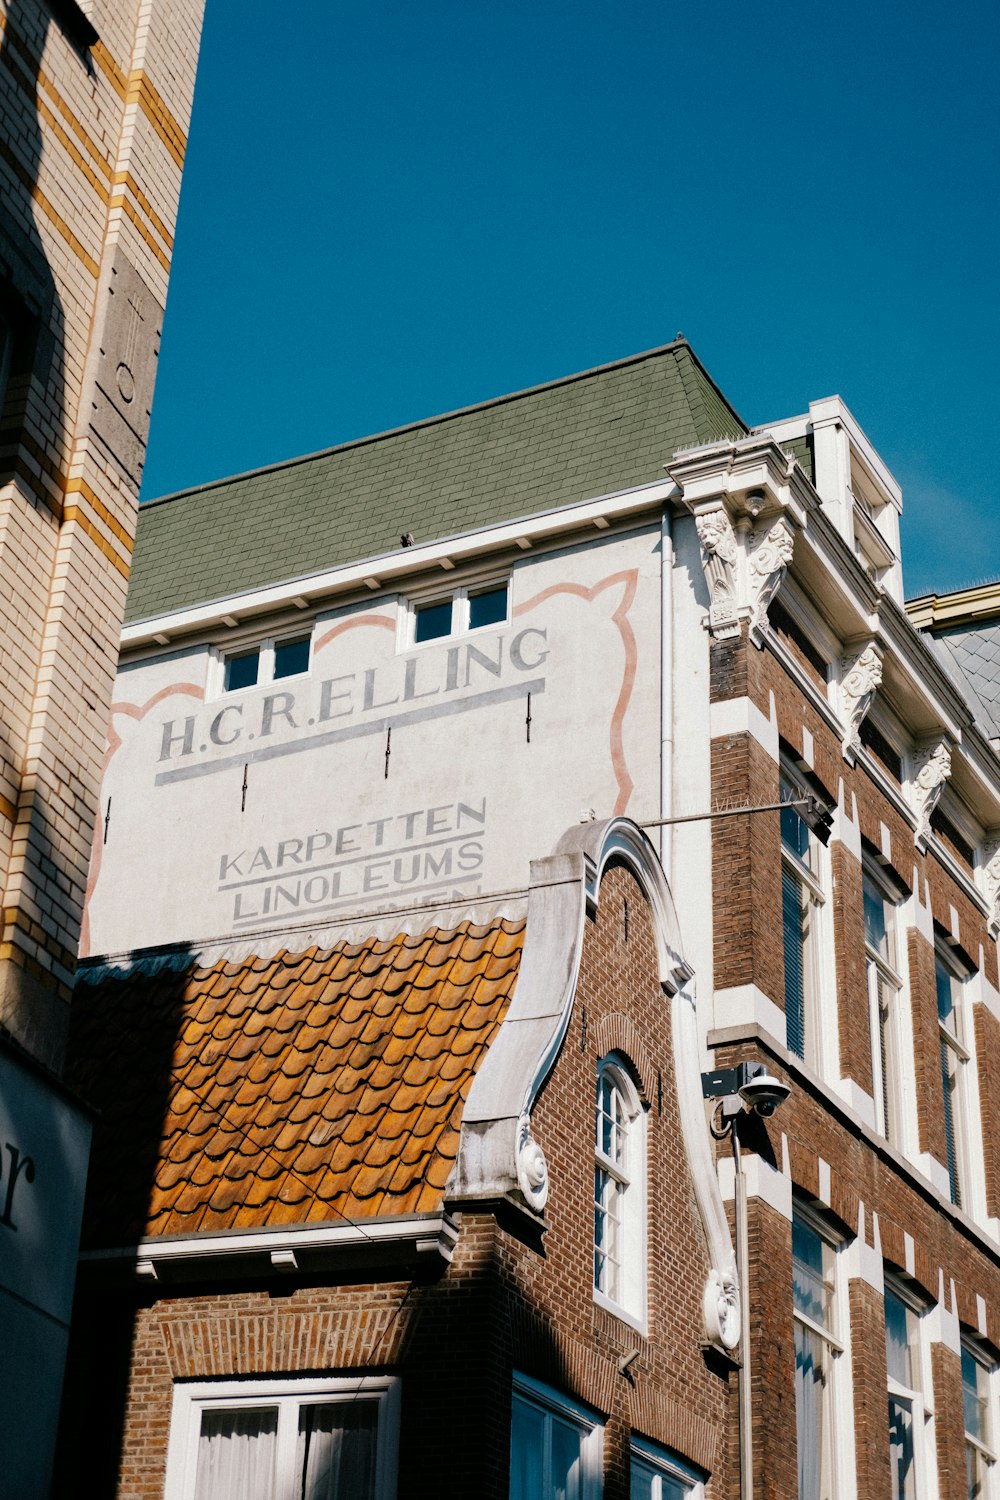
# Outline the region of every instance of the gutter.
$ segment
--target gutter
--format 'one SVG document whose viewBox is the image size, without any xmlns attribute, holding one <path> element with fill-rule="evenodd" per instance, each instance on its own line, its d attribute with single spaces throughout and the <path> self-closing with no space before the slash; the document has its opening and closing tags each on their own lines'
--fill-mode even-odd
<svg viewBox="0 0 1000 1500">
<path fill-rule="evenodd" d="M 118 1281 L 128 1276 L 146 1281 L 176 1282 L 208 1275 L 252 1275 L 420 1263 L 442 1268 L 451 1261 L 459 1232 L 457 1221 L 445 1212 L 378 1218 L 364 1222 L 346 1219 L 341 1223 L 181 1236 L 150 1236 L 133 1246 L 85 1251 L 79 1257 L 81 1274 Z"/>
</svg>

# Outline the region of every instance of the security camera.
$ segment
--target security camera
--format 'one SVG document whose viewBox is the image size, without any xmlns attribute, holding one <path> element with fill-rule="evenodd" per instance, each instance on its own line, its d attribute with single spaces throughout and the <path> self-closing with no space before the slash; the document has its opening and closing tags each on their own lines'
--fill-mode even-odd
<svg viewBox="0 0 1000 1500">
<path fill-rule="evenodd" d="M 758 1072 L 737 1090 L 746 1107 L 761 1117 L 767 1118 L 773 1115 L 777 1108 L 791 1095 L 791 1087 L 765 1071 Z"/>
</svg>

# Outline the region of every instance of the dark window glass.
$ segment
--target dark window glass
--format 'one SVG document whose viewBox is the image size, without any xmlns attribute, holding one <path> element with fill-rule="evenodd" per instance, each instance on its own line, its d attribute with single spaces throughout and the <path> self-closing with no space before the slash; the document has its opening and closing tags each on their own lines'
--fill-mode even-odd
<svg viewBox="0 0 1000 1500">
<path fill-rule="evenodd" d="M 859 731 L 859 737 L 861 742 L 896 780 L 900 781 L 902 777 L 902 762 L 899 755 L 867 716 L 862 722 Z"/>
<path fill-rule="evenodd" d="M 415 642 L 420 643 L 444 637 L 451 633 L 452 625 L 452 599 L 416 607 L 415 616 Z"/>
<path fill-rule="evenodd" d="M 472 595 L 469 601 L 469 628 L 474 629 L 505 622 L 507 617 L 507 585 Z"/>
<path fill-rule="evenodd" d="M 251 650 L 230 656 L 226 659 L 225 676 L 225 691 L 233 691 L 255 685 L 258 679 L 259 657 L 259 647 Z"/>
<path fill-rule="evenodd" d="M 274 679 L 282 678 L 307 672 L 309 667 L 309 658 L 310 638 L 306 637 L 276 643 L 274 654 Z"/>
</svg>

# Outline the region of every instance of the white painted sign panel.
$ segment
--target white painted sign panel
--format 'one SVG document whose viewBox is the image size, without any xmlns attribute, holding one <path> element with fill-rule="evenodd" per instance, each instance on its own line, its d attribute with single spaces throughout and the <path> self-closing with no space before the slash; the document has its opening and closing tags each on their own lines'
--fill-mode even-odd
<svg viewBox="0 0 1000 1500">
<path fill-rule="evenodd" d="M 395 597 L 323 616 L 313 625 L 309 671 L 227 693 L 219 651 L 205 647 L 130 665 L 121 672 L 116 690 L 90 886 L 84 951 L 97 954 L 336 918 L 356 912 L 524 888 L 530 859 L 549 853 L 562 831 L 585 811 L 657 815 L 659 568 L 656 533 L 645 532 L 523 562 L 511 573 L 506 620 L 412 645 L 412 601 Z"/>
</svg>

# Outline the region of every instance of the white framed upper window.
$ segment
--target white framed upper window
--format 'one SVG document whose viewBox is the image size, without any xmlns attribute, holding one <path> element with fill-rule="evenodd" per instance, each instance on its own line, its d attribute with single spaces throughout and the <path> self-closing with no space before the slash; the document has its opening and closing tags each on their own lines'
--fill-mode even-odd
<svg viewBox="0 0 1000 1500">
<path fill-rule="evenodd" d="M 997 1469 L 997 1454 L 994 1405 L 994 1390 L 997 1372 L 992 1363 L 987 1361 L 980 1349 L 969 1341 L 963 1340 L 961 1355 L 965 1439 L 967 1500 L 992 1500 L 996 1493 Z"/>
<path fill-rule="evenodd" d="M 843 1491 L 839 1476 L 846 1460 L 850 1437 L 840 1416 L 850 1375 L 844 1368 L 845 1346 L 840 1335 L 843 1296 L 838 1294 L 838 1271 L 837 1246 L 825 1228 L 803 1205 L 795 1204 L 792 1223 L 793 1312 L 794 1318 L 798 1500 L 832 1500 Z"/>
<path fill-rule="evenodd" d="M 965 1207 L 969 1188 L 968 1080 L 967 1069 L 970 1054 L 966 1043 L 965 978 L 943 945 L 935 950 L 935 968 L 943 1111 L 949 1196 L 956 1205 Z"/>
<path fill-rule="evenodd" d="M 248 644 L 219 651 L 213 696 L 218 696 L 306 675 L 311 665 L 311 632 L 300 632 L 271 637 Z"/>
<path fill-rule="evenodd" d="M 510 592 L 508 579 L 483 582 L 412 600 L 403 615 L 404 628 L 400 646 L 404 649 L 455 636 L 464 635 L 508 624 L 510 616 Z"/>
<path fill-rule="evenodd" d="M 823 1048 L 821 1042 L 822 1005 L 821 1001 L 826 893 L 825 851 L 797 810 L 787 805 L 780 812 L 782 867 L 782 907 L 786 1036 L 788 1049 L 821 1071 Z M 780 799 L 784 804 L 799 801 L 807 794 L 807 789 L 788 767 L 782 767 Z"/>
<path fill-rule="evenodd" d="M 654 1444 L 635 1437 L 630 1445 L 630 1500 L 704 1500 L 704 1485 L 699 1476 L 685 1464 Z"/>
<path fill-rule="evenodd" d="M 645 1265 L 646 1261 L 645 1224 L 646 1175 L 645 1115 L 638 1092 L 619 1054 L 611 1053 L 598 1064 L 596 1079 L 594 1194 L 594 1297 L 641 1328 L 645 1317 Z"/>
<path fill-rule="evenodd" d="M 602 1492 L 603 1426 L 593 1414 L 566 1396 L 526 1376 L 515 1373 L 512 1400 L 510 1481 L 509 1500 L 599 1500 Z"/>
<path fill-rule="evenodd" d="M 900 1283 L 887 1276 L 884 1299 L 888 1392 L 888 1434 L 891 1476 L 891 1500 L 922 1500 L 931 1493 L 930 1477 L 933 1471 L 933 1448 L 930 1359 L 924 1309 L 908 1295 Z"/>
<path fill-rule="evenodd" d="M 164 1500 L 381 1500 L 396 1500 L 399 1380 L 388 1376 L 358 1376 L 180 1383 L 175 1386 Z"/>
<path fill-rule="evenodd" d="M 897 905 L 875 865 L 865 862 L 862 873 L 865 947 L 876 1129 L 895 1145 L 901 1146 L 903 1138 L 903 1066 L 904 1052 L 901 1007 L 903 1003 L 902 948 L 900 937 Z"/>
</svg>

